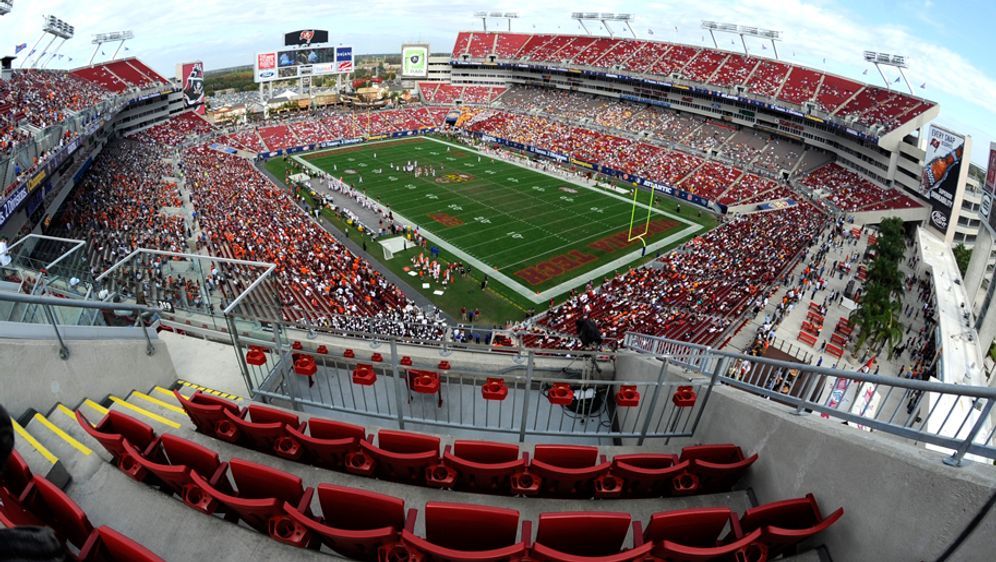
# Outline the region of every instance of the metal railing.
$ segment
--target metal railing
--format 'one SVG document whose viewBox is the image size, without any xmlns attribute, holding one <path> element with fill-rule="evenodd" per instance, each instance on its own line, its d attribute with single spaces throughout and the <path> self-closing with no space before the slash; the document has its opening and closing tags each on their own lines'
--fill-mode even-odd
<svg viewBox="0 0 996 562">
<path fill-rule="evenodd" d="M 557 436 L 587 440 L 633 439 L 641 445 L 645 440 L 692 437 L 720 372 L 717 368 L 713 377 L 686 382 L 672 378 L 677 366 L 665 361 L 654 377 L 620 381 L 612 377 L 614 355 L 601 352 L 542 350 L 507 351 L 507 361 L 495 361 L 500 352 L 490 351 L 487 346 L 466 346 L 452 368 L 447 364 L 444 345 L 437 343 L 438 354 L 428 353 L 425 347 L 405 347 L 396 340 L 368 334 L 369 338 L 337 341 L 333 350 L 318 354 L 316 344 L 326 340 L 310 341 L 300 349 L 293 349 L 286 339 L 293 336 L 277 327 L 271 339 L 246 338 L 230 330 L 251 397 L 282 404 L 298 410 L 316 412 L 328 411 L 377 418 L 401 429 L 413 425 L 515 435 L 520 442 L 531 436 Z M 315 373 L 302 375 L 295 367 L 302 357 L 314 359 Z M 266 351 L 255 362 L 247 361 L 247 353 L 254 349 Z M 343 344 L 353 345 L 353 357 L 345 357 Z"/>
<path fill-rule="evenodd" d="M 678 364 L 694 372 L 713 377 L 718 373 L 718 382 L 761 396 L 794 409 L 797 414 L 817 413 L 825 418 L 836 419 L 865 430 L 878 431 L 950 452 L 943 462 L 958 467 L 966 454 L 991 461 L 996 458 L 996 427 L 991 418 L 996 400 L 996 388 L 952 384 L 861 373 L 716 350 L 706 347 L 643 334 L 627 333 L 622 344 L 625 348 Z M 715 365 L 726 364 L 716 371 Z"/>
<path fill-rule="evenodd" d="M 66 326 L 95 326 L 97 316 L 89 317 L 81 312 L 87 310 L 114 312 L 123 326 L 139 327 L 145 341 L 147 356 L 155 353 L 148 327 L 156 322 L 158 311 L 153 308 L 134 304 L 101 302 L 97 301 L 59 298 L 0 291 L 0 301 L 23 305 L 25 309 L 21 323 L 49 324 L 59 344 L 59 357 L 65 360 L 69 358 L 70 351 L 66 343 Z M 68 309 L 73 312 L 64 315 L 61 309 Z M 125 312 L 127 316 L 117 316 Z"/>
</svg>

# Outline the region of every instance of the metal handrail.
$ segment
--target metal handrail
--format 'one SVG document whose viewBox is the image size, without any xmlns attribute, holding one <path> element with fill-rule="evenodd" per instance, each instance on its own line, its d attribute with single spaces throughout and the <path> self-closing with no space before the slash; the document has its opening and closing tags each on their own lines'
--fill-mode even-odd
<svg viewBox="0 0 996 562">
<path fill-rule="evenodd" d="M 624 348 L 684 366 L 695 373 L 710 374 L 707 368 L 714 361 L 726 361 L 730 366 L 718 375 L 721 383 L 795 407 L 795 414 L 814 412 L 878 431 L 951 450 L 952 454 L 944 459 L 945 464 L 959 467 L 965 454 L 969 453 L 989 459 L 996 459 L 996 428 L 986 429 L 996 401 L 996 388 L 946 383 L 863 373 L 719 350 L 660 337 L 630 332 L 624 336 Z M 673 357 L 692 357 L 693 361 L 676 361 Z M 737 366 L 747 367 L 738 374 L 734 372 Z M 899 413 L 905 402 L 906 415 Z M 885 392 L 884 398 L 877 392 L 881 387 Z M 893 404 L 888 402 L 896 394 Z"/>
<path fill-rule="evenodd" d="M 137 313 L 136 318 L 136 326 L 139 326 L 144 318 L 155 316 L 159 313 L 158 309 L 142 305 L 123 303 L 111 303 L 98 301 L 49 297 L 8 292 L 0 292 L 0 302 L 4 301 L 22 304 L 31 304 L 41 306 L 60 344 L 59 354 L 62 359 L 67 359 L 69 355 L 69 350 L 59 329 L 57 320 L 52 310 L 53 307 L 62 307 L 118 311 L 128 311 Z M 142 326 L 141 330 L 146 341 L 146 354 L 152 356 L 155 352 L 155 348 L 152 344 L 148 329 Z"/>
</svg>

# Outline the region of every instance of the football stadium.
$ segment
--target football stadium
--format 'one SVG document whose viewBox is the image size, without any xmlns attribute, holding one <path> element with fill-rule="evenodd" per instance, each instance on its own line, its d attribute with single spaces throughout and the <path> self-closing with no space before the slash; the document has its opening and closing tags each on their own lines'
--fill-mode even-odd
<svg viewBox="0 0 996 562">
<path fill-rule="evenodd" d="M 824 52 L 803 29 L 757 28 L 798 20 L 767 8 L 684 6 L 662 25 L 662 7 L 631 2 L 634 13 L 560 12 L 541 5 L 454 15 L 455 6 L 394 7 L 390 13 L 314 10 L 313 29 L 275 12 L 249 22 L 230 1 L 198 7 L 239 39 L 221 44 L 212 25 L 193 21 L 174 37 L 139 14 L 111 7 L 48 6 L 0 0 L 0 140 L 0 560 L 157 561 L 245 560 L 490 561 L 988 561 L 996 550 L 996 211 L 996 146 L 990 120 L 947 87 L 928 88 L 924 58 L 862 48 L 847 29 L 827 27 Z M 984 90 L 994 79 L 967 46 L 950 64 Z M 872 23 L 921 57 L 934 37 L 901 43 L 907 13 Z M 800 13 L 856 17 L 838 3 L 800 4 Z M 758 19 L 740 23 L 715 22 L 716 13 Z"/>
</svg>

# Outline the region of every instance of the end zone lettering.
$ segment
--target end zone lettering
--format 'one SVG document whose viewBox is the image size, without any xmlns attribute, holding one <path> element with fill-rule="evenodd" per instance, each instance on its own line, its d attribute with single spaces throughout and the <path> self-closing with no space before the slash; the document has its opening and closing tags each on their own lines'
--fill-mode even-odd
<svg viewBox="0 0 996 562">
<path fill-rule="evenodd" d="M 514 274 L 533 286 L 538 285 L 578 268 L 597 259 L 596 256 L 574 249 L 567 253 L 518 271 Z"/>
</svg>

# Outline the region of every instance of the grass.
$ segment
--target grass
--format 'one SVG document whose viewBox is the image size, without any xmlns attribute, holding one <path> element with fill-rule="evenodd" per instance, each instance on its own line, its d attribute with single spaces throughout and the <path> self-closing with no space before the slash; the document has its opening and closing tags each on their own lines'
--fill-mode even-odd
<svg viewBox="0 0 996 562">
<path fill-rule="evenodd" d="M 640 248 L 640 240 L 625 241 L 633 209 L 631 203 L 528 169 L 483 156 L 471 151 L 420 138 L 357 146 L 305 155 L 306 160 L 359 188 L 388 207 L 453 245 L 459 253 L 467 254 L 500 271 L 531 290 L 541 292 Z M 465 277 L 457 276 L 441 297 L 432 292 L 443 287 L 432 282 L 427 290 L 416 277 L 410 285 L 452 316 L 459 318 L 461 307 L 480 310 L 479 323 L 498 324 L 523 318 L 528 309 L 542 310 L 547 303 L 535 304 L 491 277 L 487 291 L 479 289 L 483 272 L 475 268 Z M 419 249 L 396 253 L 394 260 L 385 260 L 374 239 L 364 235 L 370 254 L 404 279 L 410 279 L 405 269 Z M 655 212 L 652 218 L 657 231 L 647 237 L 648 244 L 683 230 L 687 225 Z M 684 237 L 593 279 L 594 284 L 653 258 L 688 239 Z M 716 225 L 710 213 L 695 214 L 687 203 L 681 216 L 705 227 L 694 235 L 698 236 Z M 422 168 L 435 168 L 436 176 L 417 177 L 407 172 L 391 169 L 391 163 L 401 167 L 416 159 Z M 292 165 L 280 158 L 267 161 L 266 168 L 281 180 Z M 356 240 L 361 234 L 329 211 L 325 217 Z M 654 208 L 675 215 L 678 202 L 662 197 L 655 198 Z M 441 247 L 440 260 L 444 264 L 465 259 Z M 636 230 L 641 232 L 647 213 L 638 207 Z M 553 298 L 557 303 L 568 297 L 567 289 Z M 650 195 L 641 191 L 640 200 L 646 202 Z M 437 181 L 450 174 L 459 174 L 445 180 Z"/>
</svg>

